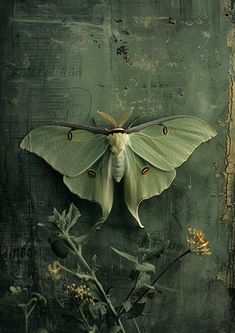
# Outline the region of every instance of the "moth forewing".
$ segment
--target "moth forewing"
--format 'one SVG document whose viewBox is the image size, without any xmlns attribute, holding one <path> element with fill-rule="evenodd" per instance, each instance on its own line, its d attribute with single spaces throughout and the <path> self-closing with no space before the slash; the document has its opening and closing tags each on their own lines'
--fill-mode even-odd
<svg viewBox="0 0 235 333">
<path fill-rule="evenodd" d="M 20 145 L 21 148 L 33 153 L 42 158 L 52 167 L 63 175 L 64 182 L 71 192 L 85 199 L 97 202 L 102 208 L 103 219 L 107 218 L 111 210 L 113 202 L 113 178 L 118 182 L 124 177 L 124 185 L 125 201 L 129 210 L 138 222 L 139 226 L 143 227 L 138 214 L 138 208 L 141 201 L 160 194 L 164 190 L 169 187 L 176 175 L 175 168 L 181 165 L 201 143 L 209 140 L 216 135 L 216 131 L 204 121 L 190 116 L 168 116 L 127 129 L 121 128 L 129 119 L 132 113 L 132 108 L 124 114 L 117 121 L 103 111 L 99 113 L 102 120 L 112 127 L 112 130 L 104 129 L 82 125 L 66 124 L 55 124 L 42 126 L 32 129 L 23 139 Z"/>
</svg>

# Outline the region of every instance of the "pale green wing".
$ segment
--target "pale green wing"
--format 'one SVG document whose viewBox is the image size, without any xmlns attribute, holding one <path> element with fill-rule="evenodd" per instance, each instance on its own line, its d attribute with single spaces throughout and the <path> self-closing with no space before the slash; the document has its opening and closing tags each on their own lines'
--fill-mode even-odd
<svg viewBox="0 0 235 333">
<path fill-rule="evenodd" d="M 70 177 L 64 176 L 64 182 L 71 192 L 86 200 L 93 201 L 97 203 L 101 206 L 103 216 L 106 220 L 111 210 L 113 202 L 113 178 L 111 172 L 111 157 L 110 152 L 108 149 L 104 154 L 95 164 L 91 166 L 85 171 L 81 174 L 75 177 Z"/>
<path fill-rule="evenodd" d="M 169 187 L 176 175 L 175 169 L 168 171 L 164 171 L 157 168 L 153 166 L 137 155 L 127 146 L 125 151 L 126 157 L 126 170 L 124 178 L 124 189 L 125 201 L 128 208 L 131 213 L 135 218 L 138 222 L 140 227 L 143 227 L 139 217 L 138 211 L 138 207 L 141 201 L 149 198 L 153 196 L 158 195 L 164 190 Z"/>
<path fill-rule="evenodd" d="M 41 157 L 51 166 L 60 173 L 67 176 L 73 177 L 82 173 L 98 160 L 105 152 L 108 146 L 107 137 L 102 134 L 97 134 L 87 130 L 79 129 L 74 130 L 70 127 L 54 125 L 48 125 L 33 129 L 25 136 L 21 143 L 20 147 Z"/>
<path fill-rule="evenodd" d="M 146 161 L 158 168 L 165 171 L 169 171 L 181 165 L 192 153 L 200 144 L 211 139 L 216 135 L 216 131 L 212 127 L 202 120 L 192 117 L 181 116 L 180 118 L 167 119 L 160 124 L 154 124 L 154 121 L 147 124 L 143 124 L 142 126 L 147 125 L 139 131 L 132 130 L 133 132 L 129 134 L 129 143 L 132 150 Z"/>
</svg>

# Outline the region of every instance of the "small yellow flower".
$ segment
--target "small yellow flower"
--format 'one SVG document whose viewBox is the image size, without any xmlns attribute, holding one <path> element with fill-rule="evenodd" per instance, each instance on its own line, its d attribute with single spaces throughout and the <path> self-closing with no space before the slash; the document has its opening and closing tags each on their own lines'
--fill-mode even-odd
<svg viewBox="0 0 235 333">
<path fill-rule="evenodd" d="M 48 266 L 48 273 L 47 273 L 49 278 L 54 281 L 59 280 L 61 276 L 60 274 L 61 268 L 58 264 L 58 262 L 54 261 L 56 262 L 54 262 Z"/>
<path fill-rule="evenodd" d="M 77 301 L 79 303 L 83 301 L 85 301 L 89 304 L 95 304 L 94 300 L 91 295 L 90 290 L 90 288 L 85 285 L 76 286 L 74 283 L 67 287 L 68 289 L 72 294 Z"/>
<path fill-rule="evenodd" d="M 209 241 L 206 239 L 205 234 L 205 233 L 200 230 L 198 230 L 194 229 L 190 227 L 188 228 L 189 236 L 185 239 L 187 239 L 187 243 L 189 244 L 190 251 L 198 255 L 210 255 L 212 254 Z"/>
</svg>

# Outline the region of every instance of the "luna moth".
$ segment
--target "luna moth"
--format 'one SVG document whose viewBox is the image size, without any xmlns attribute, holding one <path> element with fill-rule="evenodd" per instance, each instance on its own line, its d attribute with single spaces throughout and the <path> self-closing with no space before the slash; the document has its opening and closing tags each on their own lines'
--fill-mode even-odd
<svg viewBox="0 0 235 333">
<path fill-rule="evenodd" d="M 120 117 L 117 121 L 104 112 L 99 112 L 100 117 L 113 129 L 93 127 L 83 125 L 65 124 L 58 124 L 46 125 L 34 128 L 23 138 L 20 147 L 41 157 L 53 168 L 63 175 L 63 181 L 70 191 L 80 197 L 97 203 L 101 206 L 103 219 L 107 218 L 111 210 L 113 202 L 113 193 L 114 181 L 118 183 L 123 179 L 125 202 L 130 212 L 134 216 L 140 227 L 144 227 L 139 218 L 138 209 L 140 202 L 153 196 L 158 195 L 170 185 L 176 176 L 176 168 L 188 159 L 197 146 L 211 139 L 216 135 L 216 131 L 204 121 L 194 117 L 181 115 L 177 116 L 168 116 L 132 127 L 122 128 L 132 115 L 132 108 Z"/>
</svg>

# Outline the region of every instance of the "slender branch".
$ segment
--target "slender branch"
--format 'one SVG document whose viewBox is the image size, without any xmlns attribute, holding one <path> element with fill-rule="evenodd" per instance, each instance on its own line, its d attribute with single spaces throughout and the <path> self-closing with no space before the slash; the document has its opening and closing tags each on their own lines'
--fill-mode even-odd
<svg viewBox="0 0 235 333">
<path fill-rule="evenodd" d="M 135 291 L 139 276 L 140 276 L 140 270 L 136 275 L 136 276 L 133 288 L 131 289 L 129 293 L 126 297 L 124 302 L 128 300 L 134 291 Z"/>
<path fill-rule="evenodd" d="M 85 314 L 84 316 L 83 307 L 82 309 L 83 305 L 82 303 L 79 307 L 79 311 L 82 317 L 86 327 L 90 332 L 91 328 L 87 320 L 86 319 Z"/>
<path fill-rule="evenodd" d="M 69 234 L 67 232 L 65 233 L 64 234 L 64 235 L 68 244 L 70 247 L 79 258 L 80 261 L 83 266 L 89 274 L 92 274 L 92 271 L 90 267 L 82 255 L 81 250 L 78 250 L 77 246 L 74 243 L 70 238 Z"/>
<path fill-rule="evenodd" d="M 27 307 L 25 307 L 24 310 L 25 325 L 25 333 L 28 333 L 28 320 L 27 311 Z"/>
<path fill-rule="evenodd" d="M 79 258 L 79 261 L 85 269 L 88 274 L 87 277 L 89 276 L 94 282 L 98 290 L 102 296 L 104 300 L 108 306 L 110 311 L 113 315 L 116 322 L 121 328 L 122 332 L 125 333 L 125 330 L 121 321 L 111 301 L 103 288 L 102 284 L 101 284 L 96 276 L 95 272 L 91 269 L 89 265 L 84 258 L 81 251 L 77 247 L 71 239 L 68 233 L 64 233 L 64 237 L 65 237 L 68 244 L 73 251 L 75 255 Z M 59 263 L 59 266 L 63 269 L 71 274 L 76 276 L 76 277 L 80 278 L 78 274 L 72 271 L 66 267 Z"/>
<path fill-rule="evenodd" d="M 121 328 L 122 332 L 125 333 L 125 330 L 121 321 L 111 301 L 107 295 L 101 284 L 97 278 L 94 272 L 93 271 L 94 283 L 95 283 L 97 288 L 102 295 L 109 308 L 113 315 L 116 322 Z"/>
<path fill-rule="evenodd" d="M 63 309 L 65 309 L 64 305 L 61 303 L 56 294 L 55 285 L 55 281 L 53 281 L 53 295 L 55 299 L 59 306 Z"/>
<path fill-rule="evenodd" d="M 25 325 L 25 333 L 28 333 L 29 329 L 29 325 L 28 321 L 29 323 L 29 318 L 37 304 L 37 300 L 34 298 L 33 298 L 25 305 L 24 309 Z M 32 306 L 30 310 L 28 311 L 29 306 L 33 303 L 31 302 L 35 302 Z"/>
<path fill-rule="evenodd" d="M 132 288 L 130 290 L 128 294 L 125 298 L 122 305 L 121 306 L 118 312 L 119 316 L 123 314 L 124 310 L 123 305 L 132 295 L 136 288 L 136 287 L 140 273 L 140 270 L 136 275 L 134 284 Z"/>
<path fill-rule="evenodd" d="M 27 314 L 28 319 L 29 318 L 37 304 L 36 302 L 35 304 L 33 304 L 30 310 Z"/>
<path fill-rule="evenodd" d="M 189 249 L 183 253 L 170 263 L 156 278 L 152 281 L 151 286 L 154 286 L 157 281 L 165 274 L 168 269 L 180 259 L 186 255 L 187 254 L 191 252 Z M 138 297 L 132 304 L 132 307 L 137 303 L 148 293 L 150 289 L 148 287 L 143 293 L 143 294 Z"/>
<path fill-rule="evenodd" d="M 71 274 L 72 275 L 76 276 L 77 278 L 81 279 L 81 274 L 75 272 L 69 269 L 65 266 L 64 266 L 59 262 L 58 261 L 58 266 L 62 268 L 65 271 Z M 88 274 L 88 272 L 85 276 L 85 273 L 83 277 L 87 279 L 90 279 L 94 280 L 94 276 L 93 278 L 92 274 Z"/>
<path fill-rule="evenodd" d="M 134 317 L 133 320 L 133 321 L 135 325 L 136 329 L 138 333 L 141 333 L 139 329 L 138 325 Z"/>
</svg>

